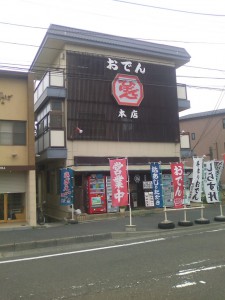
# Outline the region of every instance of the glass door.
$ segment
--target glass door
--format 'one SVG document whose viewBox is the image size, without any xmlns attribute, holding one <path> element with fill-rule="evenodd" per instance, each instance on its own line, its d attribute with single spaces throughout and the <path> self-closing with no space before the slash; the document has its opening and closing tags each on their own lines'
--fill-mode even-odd
<svg viewBox="0 0 225 300">
<path fill-rule="evenodd" d="M 24 211 L 23 207 L 22 194 L 13 194 L 15 193 L 10 194 L 4 193 L 6 194 L 0 193 L 0 223 L 14 221 L 12 220 L 21 219 L 19 220 L 25 219 Z"/>
</svg>

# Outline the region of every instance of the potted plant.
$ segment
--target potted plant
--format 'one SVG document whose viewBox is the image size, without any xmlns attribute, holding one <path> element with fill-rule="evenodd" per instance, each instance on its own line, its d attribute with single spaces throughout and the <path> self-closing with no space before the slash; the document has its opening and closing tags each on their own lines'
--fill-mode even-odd
<svg viewBox="0 0 225 300">
<path fill-rule="evenodd" d="M 125 213 L 126 207 L 127 206 L 120 206 L 119 208 L 121 213 Z"/>
</svg>

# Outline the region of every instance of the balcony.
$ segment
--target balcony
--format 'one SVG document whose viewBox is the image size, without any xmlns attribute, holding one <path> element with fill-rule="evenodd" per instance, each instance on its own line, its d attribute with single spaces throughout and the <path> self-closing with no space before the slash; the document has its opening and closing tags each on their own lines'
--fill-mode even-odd
<svg viewBox="0 0 225 300">
<path fill-rule="evenodd" d="M 35 149 L 36 157 L 38 157 L 38 161 L 49 159 L 66 159 L 67 155 L 67 150 L 65 147 L 65 134 L 64 130 L 46 130 L 35 142 Z"/>
<path fill-rule="evenodd" d="M 181 112 L 190 108 L 190 102 L 191 101 L 187 100 L 187 94 L 186 85 L 182 84 L 177 84 L 177 90 L 178 106 L 178 111 Z"/>
<path fill-rule="evenodd" d="M 35 153 L 38 158 L 37 161 L 48 159 L 65 159 L 67 154 L 65 138 L 64 117 L 63 112 L 59 111 L 49 111 L 36 125 Z"/>
<path fill-rule="evenodd" d="M 53 70 L 55 71 L 51 71 L 47 72 L 39 83 L 34 93 L 34 107 L 35 111 L 42 105 L 43 105 L 46 100 L 48 97 L 61 98 L 65 98 L 66 96 L 66 91 L 64 81 L 65 81 L 64 74 L 62 70 Z"/>
</svg>

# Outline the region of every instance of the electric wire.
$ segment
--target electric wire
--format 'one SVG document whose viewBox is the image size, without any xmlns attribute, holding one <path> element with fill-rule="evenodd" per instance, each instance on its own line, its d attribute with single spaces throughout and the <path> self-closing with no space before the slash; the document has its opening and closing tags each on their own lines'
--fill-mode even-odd
<svg viewBox="0 0 225 300">
<path fill-rule="evenodd" d="M 113 0 L 111 1 L 118 2 L 128 4 L 139 6 L 146 7 L 150 8 L 163 10 L 175 12 L 190 14 L 203 16 L 212 17 L 225 17 L 225 15 L 223 14 L 218 14 L 206 13 L 191 11 L 175 9 L 156 6 L 140 3 L 127 1 L 121 0 Z"/>
</svg>

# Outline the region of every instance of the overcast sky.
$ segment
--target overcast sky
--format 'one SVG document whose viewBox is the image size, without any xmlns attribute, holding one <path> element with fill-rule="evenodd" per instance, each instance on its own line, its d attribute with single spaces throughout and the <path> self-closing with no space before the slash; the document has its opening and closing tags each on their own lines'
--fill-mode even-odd
<svg viewBox="0 0 225 300">
<path fill-rule="evenodd" d="M 177 82 L 187 84 L 188 98 L 191 102 L 191 109 L 184 112 L 180 115 L 225 108 L 225 94 L 224 90 L 225 84 L 225 0 L 219 0 L 130 0 L 23 0 L 1 0 L 0 39 L 0 68 L 27 69 L 32 62 L 39 46 L 50 24 L 55 24 L 133 38 L 176 46 L 185 48 L 191 56 L 191 62 L 177 70 Z"/>
</svg>

